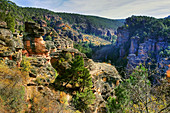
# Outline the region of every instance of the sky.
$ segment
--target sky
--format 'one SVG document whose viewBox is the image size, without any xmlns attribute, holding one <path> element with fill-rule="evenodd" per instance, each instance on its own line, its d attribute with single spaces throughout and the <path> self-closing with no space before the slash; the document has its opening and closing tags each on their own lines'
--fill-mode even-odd
<svg viewBox="0 0 170 113">
<path fill-rule="evenodd" d="M 12 1 L 18 5 L 24 7 L 32 7 L 43 8 L 51 10 L 57 12 L 61 12 L 76 13 L 81 14 L 98 16 L 113 19 L 124 19 L 133 15 L 139 15 L 152 16 L 158 18 L 162 18 L 166 17 L 170 15 L 170 0 L 10 0 Z"/>
</svg>

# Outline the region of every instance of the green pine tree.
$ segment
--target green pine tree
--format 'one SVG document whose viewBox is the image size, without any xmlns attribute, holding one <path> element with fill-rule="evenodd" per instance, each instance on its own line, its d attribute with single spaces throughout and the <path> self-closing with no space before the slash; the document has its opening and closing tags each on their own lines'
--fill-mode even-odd
<svg viewBox="0 0 170 113">
<path fill-rule="evenodd" d="M 78 56 L 74 59 L 73 60 L 71 64 L 71 67 L 65 71 L 65 72 L 62 76 L 58 76 L 56 79 L 56 84 L 60 83 L 61 84 L 65 83 L 65 87 L 67 84 L 71 84 L 72 85 L 72 89 L 79 89 L 77 90 L 82 91 L 87 87 L 92 87 L 92 79 L 90 74 L 89 73 L 88 68 L 87 70 L 84 66 L 84 61 L 82 57 Z"/>
<path fill-rule="evenodd" d="M 0 19 L 1 21 L 5 21 L 5 13 L 4 12 L 0 12 Z"/>
<path fill-rule="evenodd" d="M 5 20 L 7 23 L 7 27 L 10 28 L 11 31 L 14 32 L 15 32 L 15 19 L 9 14 L 8 14 Z"/>
<path fill-rule="evenodd" d="M 87 111 L 89 106 L 90 105 L 94 103 L 95 96 L 92 91 L 91 89 L 85 88 L 86 89 L 82 92 L 77 92 L 75 96 L 73 96 L 73 103 L 75 107 L 76 108 L 81 111 Z"/>
<path fill-rule="evenodd" d="M 109 113 L 124 113 L 127 105 L 128 105 L 129 99 L 129 94 L 126 88 L 125 87 L 126 84 L 122 83 L 122 84 L 115 88 L 115 97 L 109 97 L 108 99 L 107 108 Z"/>
<path fill-rule="evenodd" d="M 88 108 L 90 104 L 92 104 L 95 98 L 95 97 L 92 91 L 92 79 L 90 74 L 88 70 L 84 66 L 84 62 L 83 57 L 78 56 L 72 61 L 71 66 L 68 70 L 67 68 L 66 72 L 61 76 L 58 76 L 56 79 L 55 83 L 56 85 L 58 84 L 66 89 L 67 84 L 71 84 L 72 86 L 71 90 L 68 91 L 76 91 L 76 95 L 73 96 L 73 103 L 76 109 L 80 110 L 81 111 L 86 111 Z M 60 87 L 59 87 L 60 89 L 62 88 Z M 65 84 L 64 86 L 62 85 Z"/>
</svg>

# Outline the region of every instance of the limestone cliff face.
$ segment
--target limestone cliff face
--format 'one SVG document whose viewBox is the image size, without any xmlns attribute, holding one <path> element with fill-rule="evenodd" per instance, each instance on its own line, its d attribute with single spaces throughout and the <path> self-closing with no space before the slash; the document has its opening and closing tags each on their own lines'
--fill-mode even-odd
<svg viewBox="0 0 170 113">
<path fill-rule="evenodd" d="M 122 27 L 119 27 L 117 30 L 117 35 L 116 46 L 120 48 L 119 51 L 119 55 L 120 57 L 124 57 L 125 55 L 125 51 L 124 46 L 128 44 L 126 43 L 130 40 L 129 35 L 129 34 L 128 30 Z"/>
<path fill-rule="evenodd" d="M 25 24 L 25 30 L 28 34 L 26 36 L 25 35 L 23 40 L 24 42 L 24 46 L 27 51 L 28 51 L 29 55 L 43 55 L 48 56 L 48 50 L 46 49 L 45 42 L 42 37 L 42 35 L 46 34 L 45 33 L 45 30 L 38 25 L 38 24 L 30 22 L 28 23 L 27 21 Z"/>
<path fill-rule="evenodd" d="M 137 37 L 131 37 L 131 45 L 129 51 L 130 54 L 135 54 L 137 51 L 139 46 L 138 42 L 139 44 L 139 37 L 135 36 Z"/>
<path fill-rule="evenodd" d="M 156 63 L 160 69 L 164 69 L 164 71 L 165 73 L 168 68 L 168 65 L 170 62 L 168 58 L 165 58 L 159 55 L 160 49 L 163 49 L 164 50 L 168 48 L 168 43 L 166 42 L 159 42 L 155 40 L 150 39 L 144 42 L 145 43 L 141 43 L 135 48 L 138 48 L 138 51 L 136 55 L 134 50 L 133 52 L 132 49 L 132 48 L 134 40 L 131 41 L 131 45 L 130 52 L 132 53 L 129 53 L 128 58 L 129 61 L 128 62 L 127 68 L 129 69 L 131 65 L 132 66 L 134 67 L 140 64 L 141 63 L 150 63 L 148 62 L 152 63 Z M 152 59 L 155 59 L 155 62 L 152 61 Z"/>
<path fill-rule="evenodd" d="M 93 105 L 93 112 L 106 112 L 106 106 L 107 100 L 109 96 L 114 97 L 115 93 L 114 89 L 115 87 L 115 86 L 119 85 L 120 80 L 121 82 L 121 77 L 115 67 L 109 64 L 103 63 L 97 63 L 92 61 L 94 60 L 88 59 L 84 59 L 85 63 L 85 66 L 89 69 L 90 73 L 92 76 L 92 78 L 94 85 L 93 91 L 96 96 L 95 105 Z"/>
<path fill-rule="evenodd" d="M 25 51 L 24 49 L 23 54 L 26 53 L 26 58 L 31 64 L 32 70 L 31 68 L 30 76 L 33 79 L 30 79 L 30 83 L 28 84 L 37 84 L 36 81 L 37 79 L 41 79 L 40 80 L 39 82 L 44 84 L 48 84 L 53 81 L 55 80 L 56 74 L 56 73 L 53 67 L 52 67 L 50 62 L 51 58 L 49 54 L 50 54 L 50 51 L 55 51 L 55 48 L 47 48 L 48 41 L 47 43 L 43 40 L 42 36 L 45 34 L 45 30 L 38 24 L 31 22 L 26 22 L 25 25 L 25 31 L 28 33 L 26 34 L 28 35 L 24 36 L 23 40 Z"/>
<path fill-rule="evenodd" d="M 130 38 L 129 39 L 129 34 L 128 30 L 122 27 L 119 27 L 117 30 L 117 39 L 116 44 L 117 46 L 121 46 L 125 44 Z"/>
<path fill-rule="evenodd" d="M 0 22 L 0 58 L 2 58 L 6 60 L 10 66 L 15 66 L 17 64 L 19 67 L 22 60 L 22 52 L 23 46 L 22 39 L 22 35 L 17 34 L 19 33 L 14 33 L 14 34 L 8 29 L 6 23 L 4 22 Z"/>
<path fill-rule="evenodd" d="M 109 37 L 111 40 L 111 37 L 115 34 L 115 30 L 111 29 L 97 28 L 91 25 L 91 24 L 86 23 L 82 23 L 78 26 L 73 24 L 73 28 L 77 30 L 81 30 L 83 33 L 92 34 L 97 35 L 95 36 L 105 37 Z"/>
<path fill-rule="evenodd" d="M 55 40 L 53 41 L 56 47 L 56 48 L 60 50 L 61 49 L 73 48 L 73 41 L 71 39 L 65 38 L 55 38 L 57 39 L 53 39 Z"/>
<path fill-rule="evenodd" d="M 118 31 L 118 36 L 116 45 L 119 47 L 119 56 L 122 57 L 127 55 L 128 57 L 127 56 L 128 61 L 127 68 L 131 73 L 131 70 L 142 63 L 143 65 L 143 63 L 152 65 L 151 67 L 157 66 L 159 69 L 160 67 L 159 71 L 163 70 L 163 73 L 161 71 L 162 75 L 164 72 L 165 74 L 167 69 L 168 71 L 168 65 L 170 62 L 169 57 L 165 57 L 159 54 L 161 50 L 165 50 L 168 49 L 168 43 L 165 39 L 164 37 L 159 37 L 157 40 L 152 38 L 148 38 L 148 39 L 143 41 L 143 42 L 140 41 L 140 37 L 136 36 L 130 38 L 127 30 L 122 28 L 119 28 Z M 127 52 L 128 50 L 128 54 Z"/>
</svg>

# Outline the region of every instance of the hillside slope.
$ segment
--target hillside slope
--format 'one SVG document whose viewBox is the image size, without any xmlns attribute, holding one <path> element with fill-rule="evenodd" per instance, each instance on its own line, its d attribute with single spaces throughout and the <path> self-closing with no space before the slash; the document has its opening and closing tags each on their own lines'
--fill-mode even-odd
<svg viewBox="0 0 170 113">
<path fill-rule="evenodd" d="M 72 28 L 80 33 L 85 33 L 98 36 L 107 40 L 111 41 L 112 36 L 114 35 L 116 30 L 119 26 L 123 25 L 124 20 L 113 20 L 99 17 L 93 16 L 89 16 L 77 14 L 63 13 L 57 13 L 50 11 L 46 9 L 37 8 L 21 7 L 18 6 L 14 3 L 8 0 L 0 0 L 1 8 L 0 15 L 1 15 L 0 19 L 4 20 L 5 19 L 4 17 L 10 16 L 15 19 L 16 28 L 19 28 L 19 26 L 23 26 L 25 21 L 35 21 L 35 16 L 37 20 L 38 19 L 43 21 L 40 22 L 45 21 L 46 22 L 48 27 L 50 27 L 54 28 L 55 27 L 50 25 L 57 20 L 60 24 L 61 23 L 69 24 Z"/>
</svg>

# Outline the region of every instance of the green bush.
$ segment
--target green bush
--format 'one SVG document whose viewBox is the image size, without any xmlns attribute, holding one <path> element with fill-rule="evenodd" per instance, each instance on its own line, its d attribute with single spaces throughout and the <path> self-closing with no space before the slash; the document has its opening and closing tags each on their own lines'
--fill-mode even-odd
<svg viewBox="0 0 170 113">
<path fill-rule="evenodd" d="M 107 101 L 107 108 L 109 112 L 110 113 L 124 113 L 129 101 L 129 95 L 127 89 L 123 86 L 126 85 L 122 83 L 122 84 L 115 88 L 115 97 L 109 97 Z"/>
<path fill-rule="evenodd" d="M 14 32 L 15 32 L 15 19 L 9 14 L 11 13 L 9 13 L 6 18 L 5 20 L 7 23 L 8 29 L 9 27 L 11 31 Z"/>
<path fill-rule="evenodd" d="M 21 67 L 23 68 L 20 68 L 24 71 L 29 72 L 30 71 L 32 67 L 31 66 L 30 60 L 28 58 L 24 57 L 23 58 L 21 63 Z"/>
<path fill-rule="evenodd" d="M 148 78 L 149 77 L 148 73 L 149 73 L 147 69 L 144 66 L 140 65 L 141 66 L 137 66 L 134 71 L 130 75 L 128 79 L 124 80 L 124 82 L 119 85 L 115 90 L 115 97 L 109 97 L 107 105 L 108 111 L 110 113 L 119 113 L 140 112 L 140 111 L 148 113 L 153 112 L 160 112 L 164 111 L 164 112 L 168 111 L 168 108 L 169 104 L 167 104 L 168 100 L 168 98 L 165 99 L 165 95 L 167 95 L 167 89 L 164 91 L 163 90 L 158 88 L 158 89 L 154 86 L 155 87 L 151 87 L 151 84 Z M 165 92 L 160 95 L 160 93 L 158 93 L 163 91 L 163 92 Z M 161 91 L 157 92 L 158 90 L 162 90 Z M 163 87 L 165 86 L 160 86 Z"/>
<path fill-rule="evenodd" d="M 82 110 L 87 110 L 88 106 L 93 103 L 93 101 L 95 97 L 91 89 L 92 87 L 92 79 L 90 74 L 88 70 L 84 66 L 84 61 L 82 57 L 78 56 L 71 62 L 71 67 L 67 69 L 66 69 L 65 73 L 62 73 L 62 76 L 58 76 L 56 79 L 54 84 L 61 90 L 61 88 L 64 88 L 64 90 L 68 90 L 72 92 L 75 91 L 77 91 L 76 96 L 72 97 L 74 98 L 73 101 L 75 107 L 79 110 L 84 111 Z M 70 88 L 66 88 L 67 84 L 69 84 L 73 87 Z M 60 85 L 62 86 L 57 86 Z M 63 85 L 64 84 L 66 85 Z"/>
<path fill-rule="evenodd" d="M 45 37 L 45 40 L 50 40 L 51 42 L 52 38 L 50 35 L 49 35 Z"/>
<path fill-rule="evenodd" d="M 65 61 L 66 59 L 67 61 L 72 59 L 72 57 L 71 53 L 66 53 L 65 57 Z"/>
<path fill-rule="evenodd" d="M 92 56 L 92 49 L 90 48 L 90 44 L 86 44 L 80 43 L 78 44 L 74 44 L 74 48 L 79 50 L 81 52 L 86 54 L 88 58 L 91 58 Z"/>
<path fill-rule="evenodd" d="M 87 110 L 89 106 L 89 105 L 93 104 L 95 99 L 95 95 L 93 94 L 92 90 L 91 90 L 87 88 L 82 92 L 77 92 L 75 96 L 73 98 L 73 103 L 76 109 L 80 110 L 81 111 L 87 111 Z"/>
</svg>

